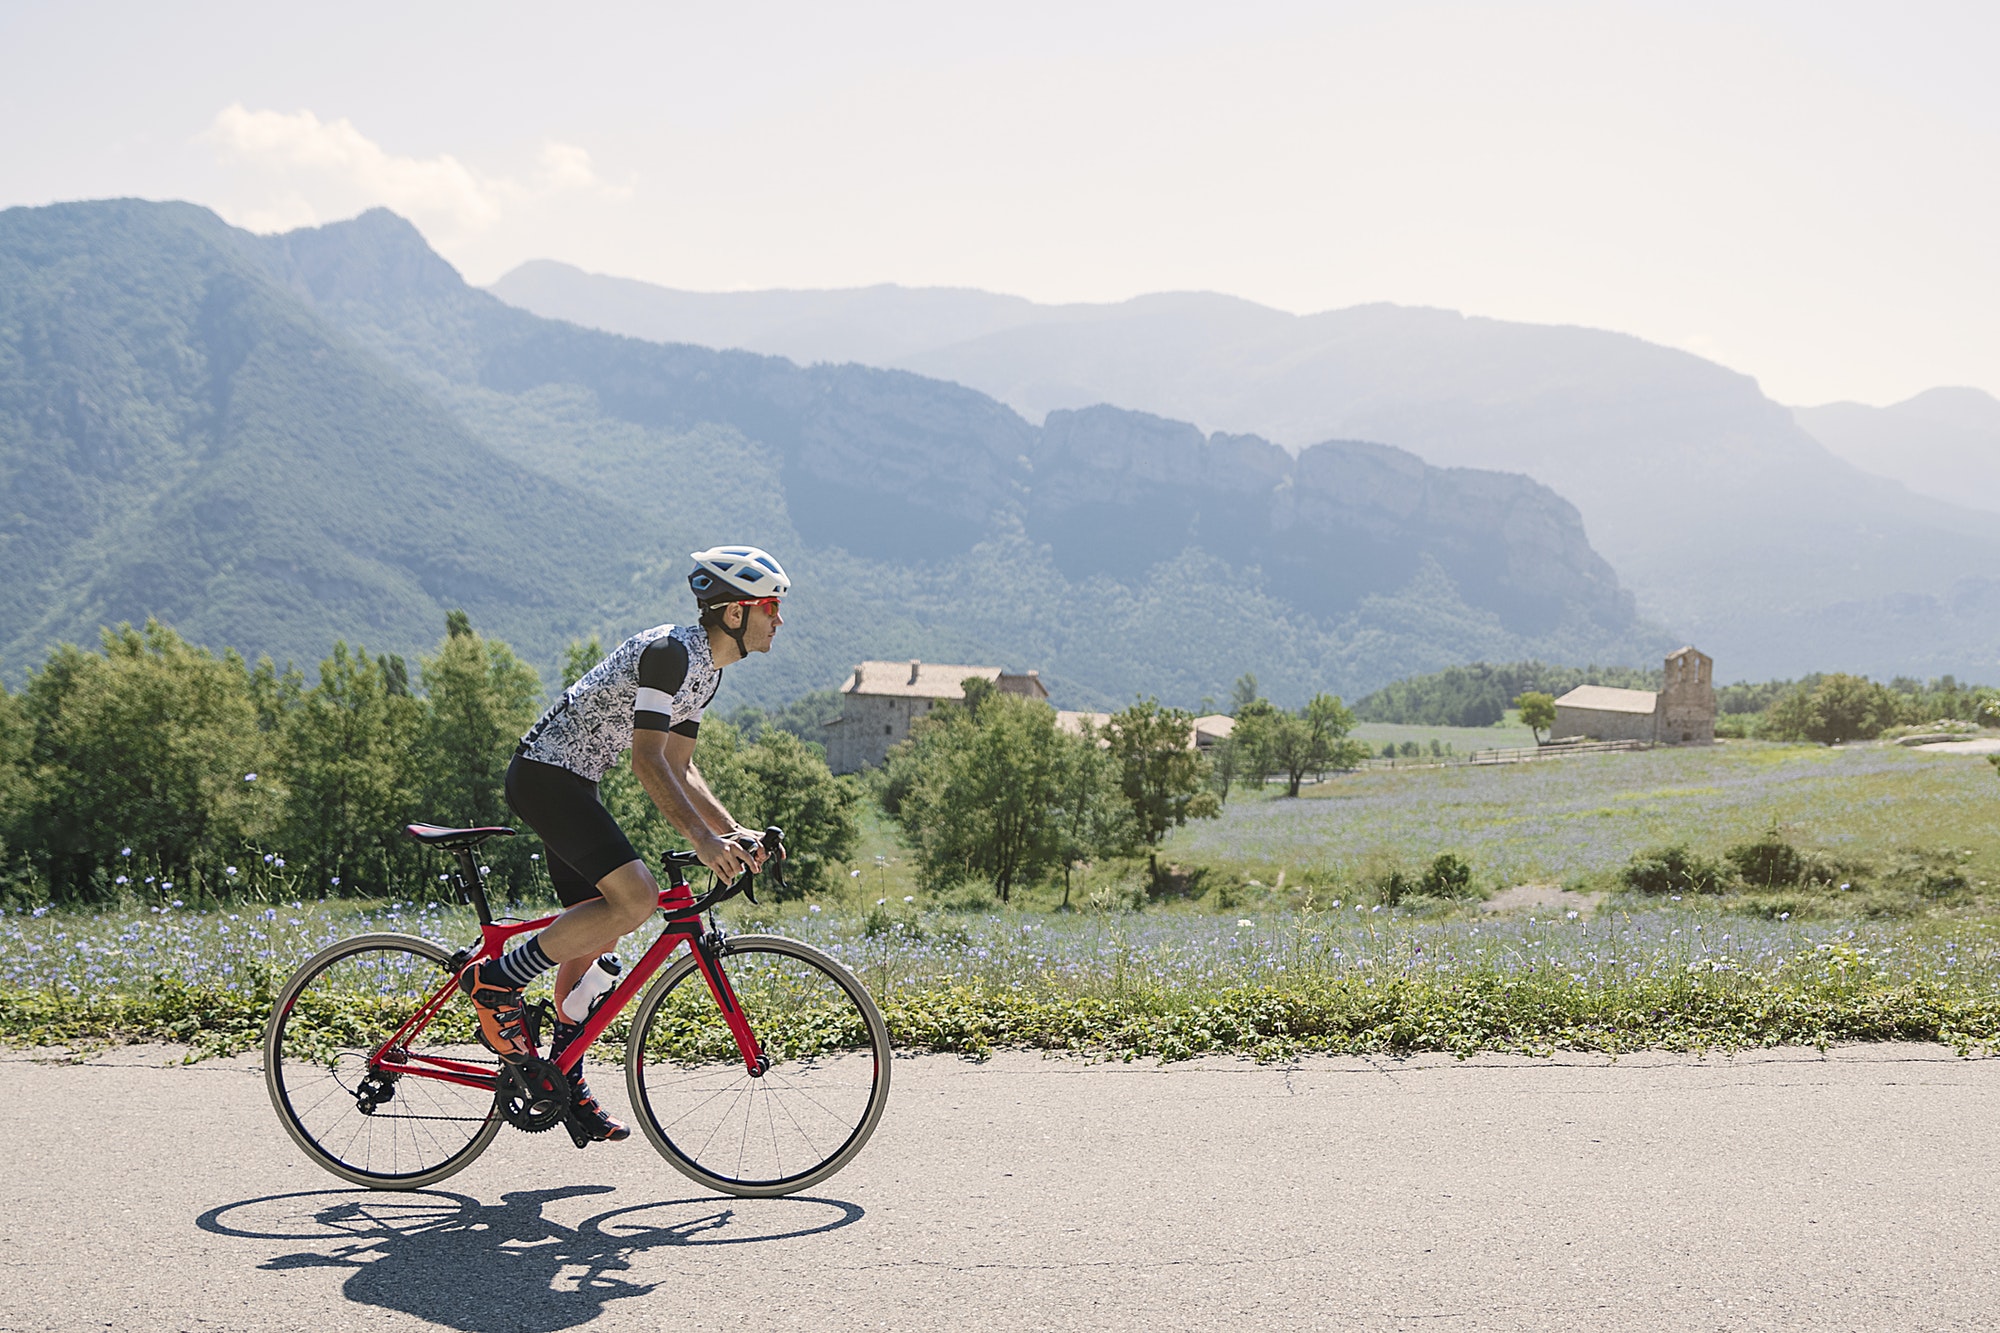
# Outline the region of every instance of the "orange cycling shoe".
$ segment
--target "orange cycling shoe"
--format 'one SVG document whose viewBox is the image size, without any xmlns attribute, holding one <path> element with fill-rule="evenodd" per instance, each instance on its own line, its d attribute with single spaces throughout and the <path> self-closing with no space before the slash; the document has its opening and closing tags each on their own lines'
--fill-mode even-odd
<svg viewBox="0 0 2000 1333">
<path fill-rule="evenodd" d="M 523 992 L 519 989 L 502 987 L 488 983 L 479 975 L 481 966 L 475 963 L 460 974 L 459 987 L 470 999 L 478 1019 L 478 1037 L 482 1044 L 506 1061 L 518 1062 L 532 1055 L 534 1050 L 528 1038 Z"/>
</svg>

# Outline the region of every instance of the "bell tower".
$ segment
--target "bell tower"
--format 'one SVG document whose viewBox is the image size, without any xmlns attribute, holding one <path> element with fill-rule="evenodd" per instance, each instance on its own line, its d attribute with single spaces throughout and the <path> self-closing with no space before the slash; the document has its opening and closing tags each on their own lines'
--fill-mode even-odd
<svg viewBox="0 0 2000 1333">
<path fill-rule="evenodd" d="M 1661 744 L 1713 744 L 1717 703 L 1712 678 L 1712 659 L 1691 646 L 1684 646 L 1666 657 L 1664 664 L 1664 685 L 1658 697 L 1656 713 L 1656 741 Z"/>
</svg>

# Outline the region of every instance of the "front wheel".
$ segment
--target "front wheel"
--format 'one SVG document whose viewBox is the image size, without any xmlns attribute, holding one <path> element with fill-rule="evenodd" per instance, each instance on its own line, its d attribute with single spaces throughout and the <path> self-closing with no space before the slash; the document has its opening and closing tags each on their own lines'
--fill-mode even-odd
<svg viewBox="0 0 2000 1333">
<path fill-rule="evenodd" d="M 842 1168 L 863 1148 L 886 1107 L 891 1065 L 887 1028 L 867 991 L 840 962 L 806 945 L 779 936 L 747 935 L 726 938 L 719 947 L 722 966 L 769 1064 L 761 1075 L 752 1077 L 691 953 L 682 957 L 648 989 L 634 1016 L 627 1051 L 628 1090 L 639 1124 L 656 1148 L 689 1178 L 720 1192 L 747 1197 L 776 1197 L 811 1186 Z"/>
<path fill-rule="evenodd" d="M 379 1189 L 415 1189 L 435 1183 L 463 1168 L 488 1146 L 501 1126 L 491 1081 L 480 1088 L 411 1071 L 441 1059 L 473 1081 L 497 1072 L 498 1060 L 476 1042 L 467 1004 L 450 1004 L 377 1067 L 370 1067 L 376 1052 L 451 979 L 450 954 L 427 939 L 378 933 L 337 942 L 302 964 L 277 995 L 263 1044 L 267 1088 L 282 1125 L 311 1158 L 341 1179 Z"/>
</svg>

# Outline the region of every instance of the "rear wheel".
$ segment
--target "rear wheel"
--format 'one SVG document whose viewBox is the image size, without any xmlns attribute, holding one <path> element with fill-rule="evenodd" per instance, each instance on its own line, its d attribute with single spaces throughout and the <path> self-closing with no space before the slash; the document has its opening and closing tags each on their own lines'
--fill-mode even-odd
<svg viewBox="0 0 2000 1333">
<path fill-rule="evenodd" d="M 476 1041 L 469 1004 L 449 1004 L 391 1060 L 371 1069 L 372 1055 L 450 979 L 450 954 L 436 943 L 410 936 L 377 933 L 334 943 L 297 969 L 276 998 L 264 1041 L 267 1088 L 282 1125 L 309 1156 L 335 1175 L 359 1185 L 386 1189 L 413 1189 L 444 1179 L 473 1161 L 501 1128 L 493 1086 L 468 1086 L 410 1072 L 409 1056 L 444 1058 L 494 1074 L 500 1062 Z"/>
<path fill-rule="evenodd" d="M 628 1090 L 639 1124 L 657 1149 L 680 1171 L 709 1188 L 738 1196 L 769 1197 L 792 1193 L 828 1178 L 863 1148 L 885 1108 L 890 1078 L 890 1050 L 886 1026 L 867 991 L 840 962 L 806 945 L 777 936 L 744 935 L 726 939 L 720 948 L 723 967 L 769 1064 L 761 1075 L 752 1077 L 692 955 L 684 956 L 647 991 L 634 1015 L 627 1053 Z"/>
</svg>

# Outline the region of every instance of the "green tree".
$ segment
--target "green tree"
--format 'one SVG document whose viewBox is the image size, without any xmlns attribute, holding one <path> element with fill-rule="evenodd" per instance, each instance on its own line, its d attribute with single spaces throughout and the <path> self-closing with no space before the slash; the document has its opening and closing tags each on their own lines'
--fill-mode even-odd
<svg viewBox="0 0 2000 1333">
<path fill-rule="evenodd" d="M 1043 703 L 997 692 L 990 682 L 973 678 L 967 680 L 965 703 L 936 707 L 891 754 L 886 785 L 895 792 L 896 819 L 915 849 L 921 880 L 932 889 L 947 889 L 976 878 L 990 882 L 1003 902 L 1010 900 L 1013 887 L 1042 878 L 1058 864 L 1065 850 L 1060 816 L 1068 746 L 1080 743 L 1057 729 L 1055 713 Z"/>
<path fill-rule="evenodd" d="M 1155 699 L 1141 699 L 1110 718 L 1104 732 L 1112 760 L 1117 767 L 1119 788 L 1130 809 L 1132 825 L 1138 840 L 1148 848 L 1150 869 L 1157 878 L 1157 848 L 1171 830 L 1192 818 L 1213 818 L 1219 813 L 1219 803 L 1212 792 L 1204 790 L 1205 760 L 1193 747 L 1193 716 L 1183 710 L 1161 707 Z"/>
<path fill-rule="evenodd" d="M 501 784 L 515 744 L 536 718 L 541 684 L 533 668 L 519 660 L 505 642 L 484 639 L 470 628 L 462 611 L 448 615 L 447 634 L 436 656 L 422 660 L 420 671 L 428 702 L 420 752 L 424 773 L 422 795 L 429 820 L 476 826 L 506 822 L 507 811 Z"/>
<path fill-rule="evenodd" d="M 399 874 L 413 873 L 419 862 L 414 845 L 401 835 L 401 826 L 420 817 L 416 757 L 425 728 L 425 708 L 405 691 L 395 692 L 383 663 L 338 641 L 331 656 L 320 665 L 319 681 L 285 715 L 271 765 L 283 783 L 284 807 L 279 843 L 311 883 L 348 892 L 385 892 Z"/>
<path fill-rule="evenodd" d="M 1101 745 L 1095 727 L 1087 719 L 1079 736 L 1061 746 L 1061 769 L 1054 812 L 1064 892 L 1061 907 L 1070 907 L 1073 868 L 1079 863 L 1122 852 L 1138 843 L 1131 805 L 1125 800 L 1119 784 L 1120 770 L 1109 746 Z"/>
<path fill-rule="evenodd" d="M 233 651 L 219 659 L 151 619 L 142 632 L 127 625 L 104 632 L 102 656 L 62 644 L 30 679 L 24 700 L 34 733 L 30 751 L 31 795 L 25 818 L 27 850 L 57 901 L 84 902 L 108 895 L 123 847 L 141 848 L 172 879 L 215 885 L 228 858 L 270 829 L 279 783 L 266 774 L 270 740 L 260 728 L 248 669 Z"/>
<path fill-rule="evenodd" d="M 1225 802 L 1232 786 L 1238 775 L 1240 766 L 1239 751 L 1232 735 L 1219 740 L 1211 746 L 1209 771 L 1211 789 L 1215 792 L 1218 803 Z"/>
<path fill-rule="evenodd" d="M 1283 714 L 1266 699 L 1256 698 L 1240 706 L 1234 714 L 1235 724 L 1230 737 L 1233 753 L 1233 765 L 1243 781 L 1261 789 L 1274 771 L 1274 747 L 1268 739 Z"/>
<path fill-rule="evenodd" d="M 1284 712 L 1260 700 L 1240 714 L 1232 738 L 1241 742 L 1248 756 L 1253 756 L 1249 767 L 1261 775 L 1277 773 L 1286 777 L 1289 797 L 1297 797 L 1306 773 L 1321 775 L 1332 769 L 1354 767 L 1367 757 L 1366 747 L 1346 739 L 1355 719 L 1337 696 L 1320 693 L 1296 713 Z"/>
<path fill-rule="evenodd" d="M 1257 679 L 1253 673 L 1246 672 L 1235 681 L 1232 689 L 1229 713 L 1233 716 L 1239 716 L 1247 708 L 1261 700 Z"/>
<path fill-rule="evenodd" d="M 1900 701 L 1894 692 L 1864 677 L 1835 673 L 1795 686 L 1769 707 L 1760 734 L 1776 739 L 1810 740 L 1825 744 L 1871 739 L 1900 720 Z"/>
<path fill-rule="evenodd" d="M 562 690 L 566 692 L 603 659 L 605 654 L 598 636 L 593 636 L 586 641 L 572 641 L 565 647 L 562 669 Z"/>
<path fill-rule="evenodd" d="M 781 729 L 768 729 L 752 743 L 745 744 L 736 728 L 724 718 L 707 718 L 702 724 L 695 760 L 697 768 L 730 813 L 752 831 L 775 825 L 783 830 L 788 857 L 784 870 L 793 896 L 822 891 L 830 884 L 832 866 L 850 857 L 859 838 L 858 809 L 860 794 L 856 782 L 832 775 L 820 749 Z"/>
<path fill-rule="evenodd" d="M 1552 730 L 1556 719 L 1554 696 L 1542 691 L 1525 691 L 1514 698 L 1513 705 L 1519 712 L 1522 724 L 1530 727 L 1537 744 L 1541 743 L 1543 730 Z"/>
<path fill-rule="evenodd" d="M 22 828 L 29 806 L 28 798 L 31 787 L 28 769 L 34 730 L 21 696 L 11 692 L 0 681 L 0 887 L 4 887 L 18 876 Z"/>
</svg>

